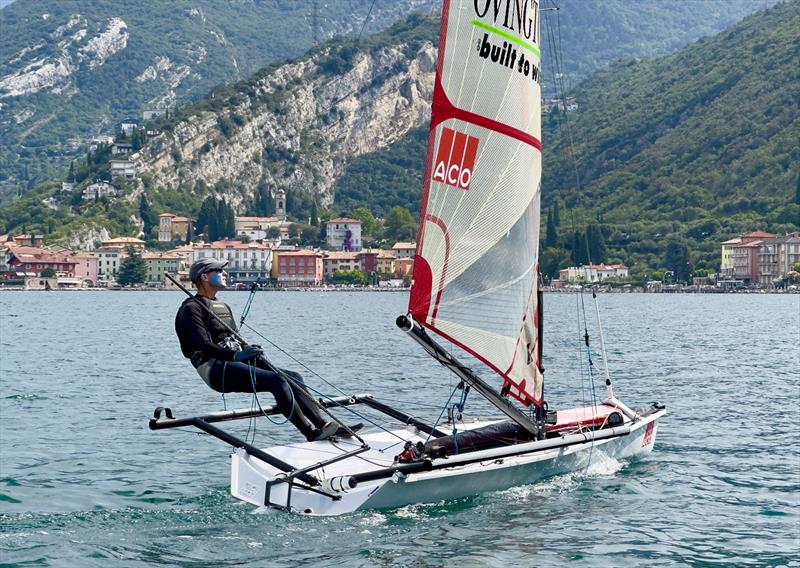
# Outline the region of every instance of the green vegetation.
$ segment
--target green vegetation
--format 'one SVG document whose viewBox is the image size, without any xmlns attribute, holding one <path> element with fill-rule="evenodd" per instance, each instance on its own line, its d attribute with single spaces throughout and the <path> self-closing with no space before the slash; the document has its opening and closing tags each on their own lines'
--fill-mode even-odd
<svg viewBox="0 0 800 568">
<path fill-rule="evenodd" d="M 580 111 L 548 116 L 545 125 L 545 171 L 542 194 L 546 205 L 561 197 L 566 206 L 565 223 L 573 230 L 595 221 L 600 225 L 611 259 L 622 261 L 636 271 L 659 268 L 681 272 L 686 263 L 692 269 L 718 269 L 719 242 L 744 231 L 759 229 L 780 233 L 799 229 L 800 216 L 795 187 L 800 159 L 800 95 L 793 55 L 800 37 L 800 2 L 786 2 L 751 17 L 713 38 L 702 40 L 675 55 L 652 61 L 626 61 L 597 74 L 575 91 Z M 575 185 L 576 173 L 564 121 L 569 120 L 580 188 Z M 685 244 L 692 254 L 676 265 Z"/>
<path fill-rule="evenodd" d="M 127 249 L 127 256 L 121 261 L 118 275 L 116 280 L 120 286 L 124 286 L 141 284 L 145 282 L 147 275 L 146 265 L 140 253 L 133 247 L 129 246 Z"/>
<path fill-rule="evenodd" d="M 297 57 L 312 46 L 314 38 L 307 2 L 223 2 L 199 0 L 189 4 L 160 0 L 148 0 L 145 9 L 137 2 L 58 0 L 28 0 L 11 3 L 0 12 L 0 54 L 0 76 L 13 75 L 39 59 L 50 63 L 65 52 L 75 69 L 65 82 L 33 94 L 3 98 L 3 139 L 0 143 L 0 202 L 22 195 L 44 181 L 62 177 L 70 161 L 80 155 L 91 136 L 112 132 L 123 119 L 140 118 L 150 101 L 164 100 L 173 87 L 178 105 L 201 98 L 217 85 L 245 77 L 260 67 L 278 59 Z M 661 0 L 609 0 L 603 1 L 574 0 L 561 2 L 561 43 L 568 48 L 565 59 L 568 81 L 579 81 L 601 66 L 620 57 L 662 55 L 700 36 L 714 33 L 760 7 L 751 0 L 702 1 L 665 3 Z M 360 23 L 370 14 L 364 34 L 356 44 L 352 38 L 323 43 L 314 49 L 332 48 L 322 63 L 322 71 L 331 75 L 349 70 L 356 49 L 372 49 L 389 36 L 371 34 L 423 6 L 407 0 L 378 0 L 373 11 L 363 0 L 339 0 L 318 5 L 322 38 L 344 31 L 354 35 L 361 31 Z M 78 51 L 105 29 L 112 18 L 119 17 L 127 24 L 127 47 L 96 66 L 78 56 Z M 438 22 L 413 16 L 395 25 L 388 35 L 403 36 L 409 51 L 417 49 L 422 41 L 436 41 Z M 232 107 L 240 92 L 221 86 L 213 106 L 216 110 Z M 231 134 L 237 125 L 235 115 L 220 117 L 222 131 Z M 84 28 L 87 34 L 64 47 L 59 44 Z M 82 19 L 74 26 L 57 34 L 75 13 Z M 268 96 L 261 102 L 279 106 L 279 101 Z M 186 112 L 184 108 L 168 108 L 170 114 Z M 543 12 L 546 23 L 556 12 Z"/>
<path fill-rule="evenodd" d="M 235 238 L 236 233 L 234 219 L 235 215 L 233 209 L 228 205 L 224 199 L 218 199 L 213 196 L 209 196 L 203 203 L 197 216 L 196 227 L 198 232 L 206 234 L 208 241 L 212 241 Z"/>
<path fill-rule="evenodd" d="M 333 284 L 346 284 L 365 285 L 367 282 L 367 276 L 364 271 L 356 269 L 357 270 L 345 271 L 334 271 L 332 278 Z"/>
<path fill-rule="evenodd" d="M 50 63 L 66 54 L 74 70 L 63 82 L 33 94 L 3 98 L 2 137 L 0 144 L 0 201 L 6 201 L 32 190 L 45 180 L 63 177 L 70 161 L 79 155 L 91 137 L 101 133 L 112 133 L 123 119 L 140 119 L 150 101 L 164 100 L 173 87 L 178 104 L 204 97 L 214 86 L 244 77 L 272 61 L 298 56 L 313 46 L 314 36 L 309 16 L 310 6 L 304 2 L 218 2 L 214 0 L 198 0 L 190 4 L 165 0 L 148 0 L 146 6 L 136 2 L 60 0 L 29 0 L 11 3 L 0 11 L 0 76 L 14 75 L 40 59 Z M 368 8 L 359 0 L 338 0 L 332 3 L 320 3 L 319 20 L 323 37 L 343 31 L 356 34 L 361 27 L 352 23 L 366 17 Z M 117 17 L 126 22 L 127 46 L 107 59 L 101 66 L 80 57 L 79 50 L 108 27 L 110 19 Z M 371 34 L 408 14 L 410 3 L 383 0 L 381 8 L 372 12 L 365 33 Z M 86 29 L 85 37 L 63 44 L 81 29 Z M 59 31 L 75 14 L 81 18 L 70 28 Z"/>
</svg>

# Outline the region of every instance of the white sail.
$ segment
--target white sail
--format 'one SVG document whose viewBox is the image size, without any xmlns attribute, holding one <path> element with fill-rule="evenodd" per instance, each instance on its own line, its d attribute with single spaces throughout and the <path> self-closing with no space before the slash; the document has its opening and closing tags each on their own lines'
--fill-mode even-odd
<svg viewBox="0 0 800 568">
<path fill-rule="evenodd" d="M 526 404 L 542 403 L 542 378 L 539 359 L 537 307 L 539 207 L 541 168 L 541 106 L 539 38 L 539 8 L 537 0 L 448 0 L 444 3 L 425 181 L 409 310 L 416 321 L 476 356 L 502 377 L 508 392 Z"/>
</svg>

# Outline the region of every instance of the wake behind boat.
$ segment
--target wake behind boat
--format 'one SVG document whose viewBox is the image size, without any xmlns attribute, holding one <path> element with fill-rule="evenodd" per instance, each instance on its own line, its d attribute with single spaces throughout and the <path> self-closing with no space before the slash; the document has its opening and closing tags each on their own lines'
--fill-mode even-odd
<svg viewBox="0 0 800 568">
<path fill-rule="evenodd" d="M 396 324 L 460 380 L 461 400 L 452 411 L 446 432 L 365 394 L 319 401 L 326 408 L 363 404 L 397 421 L 398 427 L 380 425 L 379 430 L 353 436 L 261 449 L 214 426 L 219 422 L 275 414 L 275 408 L 248 409 L 180 419 L 159 408 L 150 423 L 152 429 L 193 426 L 234 446 L 231 467 L 231 493 L 246 502 L 307 514 L 330 515 L 461 497 L 534 482 L 553 475 L 585 468 L 595 453 L 623 459 L 651 452 L 664 407 L 657 403 L 634 411 L 616 398 L 606 371 L 607 397 L 602 403 L 553 412 L 545 402 L 542 358 L 543 312 L 538 266 L 541 164 L 541 100 L 538 1 L 502 2 L 504 11 L 488 0 L 444 0 L 424 187 L 408 312 Z M 468 392 L 477 392 L 506 417 L 467 423 L 459 419 Z M 493 373 L 497 388 L 464 365 L 434 340 L 432 334 L 466 351 Z"/>
</svg>

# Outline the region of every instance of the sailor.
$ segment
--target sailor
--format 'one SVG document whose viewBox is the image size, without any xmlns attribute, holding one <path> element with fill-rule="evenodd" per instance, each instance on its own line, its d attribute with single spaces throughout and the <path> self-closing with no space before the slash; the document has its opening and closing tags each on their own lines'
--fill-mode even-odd
<svg viewBox="0 0 800 568">
<path fill-rule="evenodd" d="M 207 385 L 214 390 L 222 393 L 239 392 L 270 392 L 275 398 L 279 411 L 310 441 L 325 439 L 335 435 L 341 436 L 349 434 L 340 430 L 335 422 L 324 420 L 317 404 L 305 388 L 301 375 L 295 372 L 279 369 L 279 373 L 265 368 L 260 347 L 255 345 L 242 346 L 229 330 L 236 330 L 236 324 L 230 307 L 217 299 L 217 293 L 227 287 L 227 274 L 224 269 L 228 262 L 220 262 L 210 258 L 204 258 L 194 262 L 190 269 L 190 279 L 197 287 L 197 294 L 183 302 L 176 315 L 175 326 L 183 355 L 188 358 Z M 203 303 L 219 320 L 208 313 L 198 302 Z"/>
</svg>

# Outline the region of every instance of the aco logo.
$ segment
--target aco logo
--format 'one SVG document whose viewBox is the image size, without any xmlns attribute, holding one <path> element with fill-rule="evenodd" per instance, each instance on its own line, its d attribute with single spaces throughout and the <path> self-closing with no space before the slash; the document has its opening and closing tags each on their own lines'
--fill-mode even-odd
<svg viewBox="0 0 800 568">
<path fill-rule="evenodd" d="M 442 131 L 434 164 L 432 180 L 465 190 L 469 190 L 478 147 L 479 139 L 473 136 L 444 127 Z"/>
</svg>

